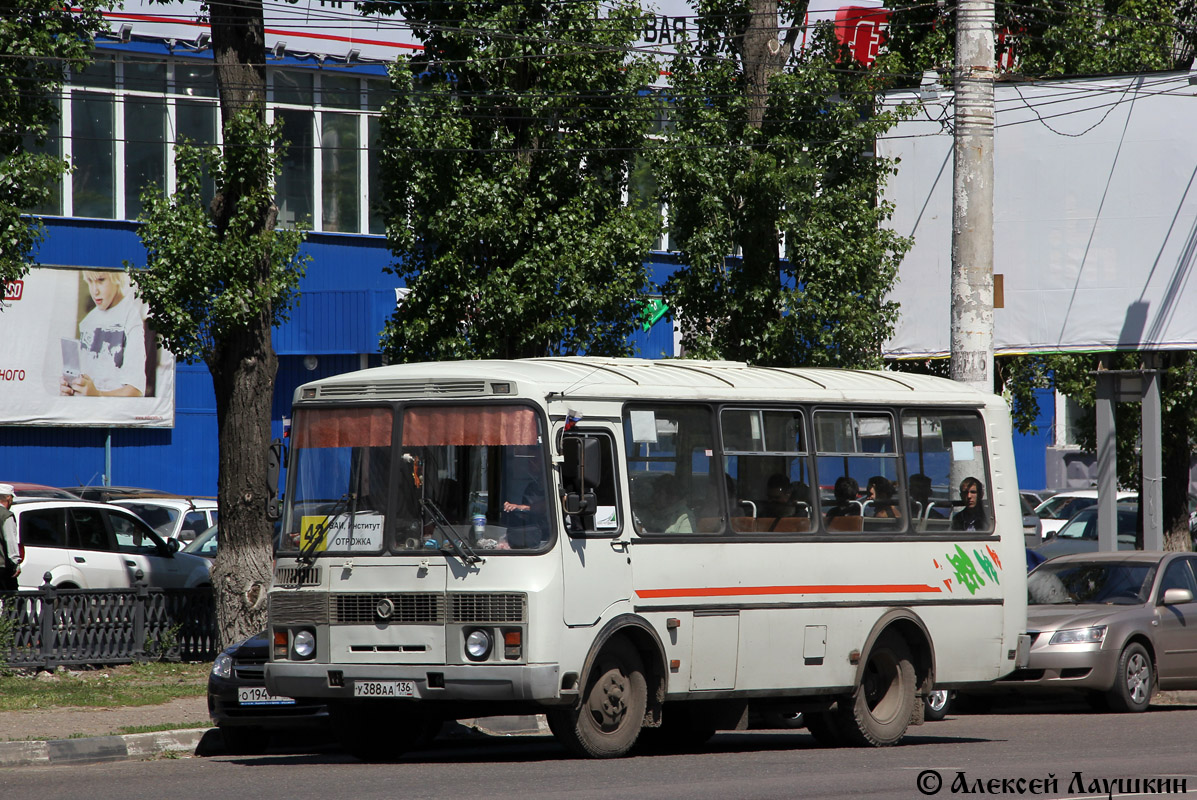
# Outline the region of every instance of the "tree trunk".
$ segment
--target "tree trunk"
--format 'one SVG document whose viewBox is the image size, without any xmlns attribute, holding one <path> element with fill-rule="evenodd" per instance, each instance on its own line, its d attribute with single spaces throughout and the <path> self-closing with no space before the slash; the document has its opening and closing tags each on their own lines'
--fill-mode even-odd
<svg viewBox="0 0 1197 800">
<path fill-rule="evenodd" d="M 218 626 L 222 648 L 266 629 L 266 597 L 273 573 L 272 526 L 265 513 L 272 494 L 269 478 L 270 415 L 278 360 L 272 348 L 270 314 L 264 311 L 237 330 L 219 332 L 208 362 L 216 397 L 219 450 L 218 500 L 220 516 L 220 542 L 213 570 Z M 265 120 L 265 48 L 262 0 L 230 0 L 210 5 L 212 39 L 226 148 L 240 140 L 230 133 L 230 124 L 238 113 L 249 112 L 262 125 Z M 270 159 L 259 159 L 260 174 L 231 176 L 228 185 L 218 187 L 212 206 L 214 221 L 221 236 L 249 193 L 271 186 Z M 273 203 L 259 204 L 254 229 L 272 231 L 278 210 Z M 257 265 L 261 281 L 270 279 L 270 263 Z"/>
<path fill-rule="evenodd" d="M 215 391 L 219 444 L 219 467 L 218 490 L 220 541 L 213 570 L 218 626 L 222 648 L 255 634 L 266 628 L 266 594 L 271 584 L 273 570 L 272 525 L 265 512 L 272 495 L 269 480 L 270 415 L 278 360 L 272 348 L 270 319 L 262 317 L 249 329 L 223 339 L 210 366 Z"/>
</svg>

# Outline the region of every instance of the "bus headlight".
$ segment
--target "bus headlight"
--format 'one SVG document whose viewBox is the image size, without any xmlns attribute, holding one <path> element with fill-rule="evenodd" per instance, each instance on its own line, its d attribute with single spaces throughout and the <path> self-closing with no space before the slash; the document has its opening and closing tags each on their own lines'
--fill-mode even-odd
<svg viewBox="0 0 1197 800">
<path fill-rule="evenodd" d="M 465 649 L 468 657 L 474 660 L 483 660 L 489 655 L 492 645 L 492 638 L 489 632 L 483 629 L 474 629 L 467 634 L 465 641 Z"/>
<path fill-rule="evenodd" d="M 303 660 L 310 659 L 315 654 L 316 646 L 316 640 L 313 632 L 308 630 L 301 630 L 294 633 L 292 641 L 292 652 L 296 659 Z"/>
</svg>

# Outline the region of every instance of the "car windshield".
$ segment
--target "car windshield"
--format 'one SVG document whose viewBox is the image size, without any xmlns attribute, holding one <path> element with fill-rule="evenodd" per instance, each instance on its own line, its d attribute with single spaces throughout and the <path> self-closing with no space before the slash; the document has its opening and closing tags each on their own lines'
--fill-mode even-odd
<svg viewBox="0 0 1197 800">
<path fill-rule="evenodd" d="M 1098 508 L 1094 506 L 1081 510 L 1056 533 L 1057 538 L 1064 539 L 1097 539 Z M 1129 505 L 1120 505 L 1117 509 L 1117 534 L 1120 540 L 1127 540 L 1134 541 L 1137 523 L 1137 509 Z"/>
<path fill-rule="evenodd" d="M 1057 495 L 1043 502 L 1035 509 L 1035 513 L 1042 519 L 1068 519 L 1083 509 L 1096 505 L 1097 499 L 1093 497 L 1080 497 Z"/>
<path fill-rule="evenodd" d="M 411 406 L 402 411 L 398 457 L 392 457 L 393 414 L 390 408 L 326 408 L 297 410 L 292 430 L 294 483 L 290 493 L 278 552 L 299 550 L 307 555 L 328 552 L 482 551 L 533 550 L 548 544 L 550 528 L 547 458 L 540 419 L 530 407 L 512 406 Z"/>
<path fill-rule="evenodd" d="M 1101 561 L 1077 561 L 1055 562 L 1049 561 L 1035 569 L 1028 577 L 1028 602 L 1033 605 L 1058 604 L 1141 604 L 1147 601 L 1157 565 L 1153 563 Z"/>
<path fill-rule="evenodd" d="M 130 510 L 151 526 L 161 536 L 165 537 L 170 535 L 173 530 L 177 519 L 180 513 L 178 509 L 147 503 L 124 501 L 119 501 L 117 504 Z"/>
<path fill-rule="evenodd" d="M 218 543 L 218 525 L 212 525 L 183 548 L 183 552 L 206 557 L 214 558 Z"/>
</svg>

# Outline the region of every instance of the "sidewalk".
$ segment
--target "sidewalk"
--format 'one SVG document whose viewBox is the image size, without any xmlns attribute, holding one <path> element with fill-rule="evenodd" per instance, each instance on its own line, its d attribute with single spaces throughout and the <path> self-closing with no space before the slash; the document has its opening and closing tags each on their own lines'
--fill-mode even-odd
<svg viewBox="0 0 1197 800">
<path fill-rule="evenodd" d="M 175 756 L 223 755 L 223 743 L 218 729 L 210 726 L 205 696 L 181 699 L 155 706 L 119 707 L 96 709 L 71 708 L 0 712 L 0 769 L 7 767 L 81 764 Z M 513 716 L 461 720 L 457 735 L 496 736 L 548 735 L 548 728 L 543 716 Z M 175 729 L 147 733 L 120 734 L 125 728 L 178 725 Z"/>
</svg>

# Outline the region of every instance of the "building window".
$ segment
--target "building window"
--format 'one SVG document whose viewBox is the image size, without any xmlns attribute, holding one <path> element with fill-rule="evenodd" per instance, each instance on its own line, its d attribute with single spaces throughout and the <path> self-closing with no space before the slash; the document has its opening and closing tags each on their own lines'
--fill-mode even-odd
<svg viewBox="0 0 1197 800">
<path fill-rule="evenodd" d="M 359 206 L 360 190 L 359 167 L 359 117 L 355 114 L 340 114 L 326 111 L 322 113 L 321 155 L 322 161 L 322 229 L 327 231 L 354 232 L 359 231 Z"/>
<path fill-rule="evenodd" d="M 310 224 L 313 216 L 314 202 L 314 113 L 310 111 L 285 109 L 276 109 L 275 118 L 282 121 L 282 135 L 287 144 L 286 152 L 282 159 L 280 173 L 276 185 L 276 200 L 279 210 L 278 221 L 280 225 L 293 226 L 302 222 Z"/>
<path fill-rule="evenodd" d="M 379 116 L 369 116 L 367 122 L 368 140 L 369 144 L 367 153 L 373 153 L 374 157 L 368 158 L 368 196 L 371 200 L 368 210 L 368 233 L 378 235 L 385 234 L 385 224 L 379 200 L 382 196 L 380 161 L 379 155 L 382 149 L 381 140 L 381 121 Z"/>
<path fill-rule="evenodd" d="M 124 97 L 125 150 L 124 165 L 125 219 L 137 219 L 143 211 L 141 193 L 152 185 L 157 187 L 158 194 L 165 196 L 167 157 L 166 134 L 167 108 L 165 99 L 129 96 Z"/>
<path fill-rule="evenodd" d="M 87 92 L 75 92 L 72 96 L 71 108 L 72 118 L 72 191 L 74 216 L 112 219 L 115 215 L 114 126 L 114 99 L 112 95 Z"/>
</svg>

